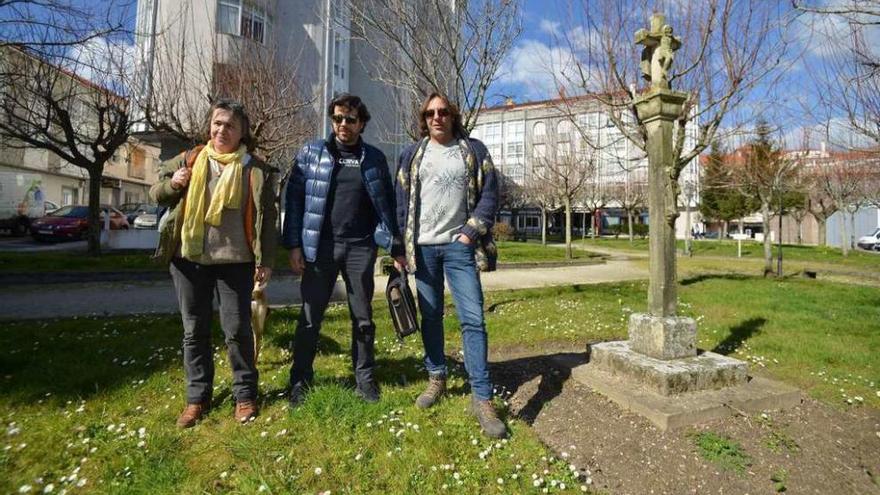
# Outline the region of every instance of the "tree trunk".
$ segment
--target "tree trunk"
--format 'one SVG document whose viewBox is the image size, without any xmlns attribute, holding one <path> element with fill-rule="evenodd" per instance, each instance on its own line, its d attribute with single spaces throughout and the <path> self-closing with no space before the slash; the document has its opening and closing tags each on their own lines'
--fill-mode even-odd
<svg viewBox="0 0 880 495">
<path fill-rule="evenodd" d="M 546 236 L 547 238 L 547 228 L 546 224 L 547 214 L 546 208 L 541 207 L 541 238 L 542 246 L 546 246 L 547 241 Z"/>
<path fill-rule="evenodd" d="M 628 222 L 628 232 L 630 245 L 634 243 L 634 233 L 633 224 L 634 218 L 632 210 L 627 210 Z"/>
<path fill-rule="evenodd" d="M 581 213 L 581 240 L 583 240 L 587 238 L 587 214 L 588 213 L 585 212 Z"/>
<path fill-rule="evenodd" d="M 764 264 L 764 276 L 766 277 L 771 275 L 774 273 L 772 263 L 772 248 L 770 236 L 770 198 L 761 198 L 762 224 L 762 229 L 764 234 L 763 238 Z"/>
<path fill-rule="evenodd" d="M 729 227 L 729 223 L 727 220 L 723 220 L 722 223 L 722 231 L 717 240 L 720 241 L 727 238 L 728 237 Z"/>
<path fill-rule="evenodd" d="M 686 206 L 685 231 L 685 254 L 689 256 L 692 254 L 691 251 L 692 248 L 691 243 L 692 242 L 691 235 L 691 218 L 690 199 L 686 198 L 687 203 Z"/>
<path fill-rule="evenodd" d="M 813 215 L 817 222 L 818 246 L 827 246 L 827 233 L 826 231 L 827 217 Z"/>
<path fill-rule="evenodd" d="M 847 257 L 849 253 L 849 239 L 847 227 L 846 211 L 842 209 L 841 212 L 841 242 L 842 256 Z"/>
<path fill-rule="evenodd" d="M 100 200 L 101 180 L 103 167 L 93 167 L 86 167 L 89 173 L 88 229 L 87 233 L 88 249 L 88 254 L 92 256 L 99 256 L 101 253 L 101 245 L 100 240 L 101 236 L 100 207 L 101 202 Z"/>
<path fill-rule="evenodd" d="M 803 242 L 803 233 L 802 228 L 803 218 L 801 217 L 796 219 L 797 237 L 797 244 L 802 246 Z"/>
<path fill-rule="evenodd" d="M 571 220 L 571 202 L 569 198 L 564 198 L 565 214 L 565 232 L 566 254 L 567 259 L 573 259 L 571 233 L 572 229 Z"/>
<path fill-rule="evenodd" d="M 597 237 L 599 228 L 598 210 L 593 210 L 591 213 L 591 238 L 595 241 Z"/>
<path fill-rule="evenodd" d="M 849 239 L 849 244 L 851 249 L 856 249 L 855 235 L 856 229 L 855 218 L 856 214 L 859 209 L 858 206 L 855 209 L 850 211 L 850 224 L 852 228 L 850 232 Z"/>
</svg>

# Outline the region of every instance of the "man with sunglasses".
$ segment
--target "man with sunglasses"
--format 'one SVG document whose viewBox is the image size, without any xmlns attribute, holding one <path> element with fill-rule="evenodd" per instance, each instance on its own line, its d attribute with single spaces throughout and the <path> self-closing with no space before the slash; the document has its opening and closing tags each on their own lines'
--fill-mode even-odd
<svg viewBox="0 0 880 495">
<path fill-rule="evenodd" d="M 487 367 L 488 344 L 479 271 L 493 271 L 497 252 L 491 234 L 497 205 L 498 185 L 492 159 L 483 143 L 467 136 L 457 107 L 444 95 L 433 93 L 422 104 L 419 125 L 422 139 L 406 148 L 400 156 L 395 192 L 398 224 L 404 229 L 405 263 L 396 262 L 399 268 L 415 273 L 422 323 L 421 327 L 425 356 L 424 360 L 429 376 L 428 388 L 417 398 L 416 405 L 421 408 L 431 407 L 445 394 L 447 371 L 444 343 L 443 317 L 444 307 L 444 278 L 452 294 L 461 328 L 464 362 L 471 388 L 471 408 L 486 436 L 503 439 L 507 433 L 506 426 L 498 417 L 491 401 L 493 390 Z"/>
<path fill-rule="evenodd" d="M 295 159 L 287 189 L 282 244 L 290 250 L 289 259 L 294 274 L 301 275 L 302 306 L 294 338 L 293 361 L 290 372 L 291 389 L 289 399 L 292 408 L 299 406 L 314 378 L 313 366 L 321 324 L 338 276 L 341 272 L 346 287 L 352 332 L 351 359 L 356 381 L 356 394 L 367 402 L 378 402 L 380 393 L 373 374 L 375 365 L 374 350 L 375 332 L 371 302 L 374 291 L 374 266 L 377 255 L 377 246 L 381 246 L 402 262 L 404 253 L 394 213 L 393 189 L 385 155 L 378 149 L 364 142 L 361 135 L 371 116 L 361 98 L 348 94 L 342 94 L 333 99 L 327 109 L 334 130 L 327 140 L 315 140 L 304 146 Z"/>
</svg>

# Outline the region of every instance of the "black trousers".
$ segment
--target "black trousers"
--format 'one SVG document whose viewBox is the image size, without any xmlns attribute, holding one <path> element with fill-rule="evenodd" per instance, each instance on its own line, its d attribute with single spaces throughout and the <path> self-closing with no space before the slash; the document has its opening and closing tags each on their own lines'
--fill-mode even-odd
<svg viewBox="0 0 880 495">
<path fill-rule="evenodd" d="M 294 338 L 293 361 L 290 372 L 291 384 L 312 382 L 314 377 L 313 365 L 317 349 L 318 337 L 323 318 L 338 276 L 341 272 L 345 284 L 351 323 L 351 361 L 357 383 L 362 384 L 372 381 L 375 364 L 375 327 L 372 317 L 372 300 L 374 289 L 374 265 L 377 255 L 377 247 L 371 238 L 354 242 L 328 241 L 322 239 L 315 262 L 306 264 L 301 283 L 301 295 L 303 303 Z"/>
<path fill-rule="evenodd" d="M 183 352 L 187 403 L 210 402 L 213 390 L 214 366 L 211 338 L 211 330 L 213 315 L 213 301 L 215 289 L 219 298 L 219 314 L 233 376 L 232 389 L 235 400 L 255 400 L 257 396 L 258 374 L 254 361 L 254 339 L 251 323 L 251 295 L 254 284 L 254 263 L 203 265 L 181 258 L 174 258 L 171 263 L 170 270 L 177 294 L 184 331 Z"/>
</svg>

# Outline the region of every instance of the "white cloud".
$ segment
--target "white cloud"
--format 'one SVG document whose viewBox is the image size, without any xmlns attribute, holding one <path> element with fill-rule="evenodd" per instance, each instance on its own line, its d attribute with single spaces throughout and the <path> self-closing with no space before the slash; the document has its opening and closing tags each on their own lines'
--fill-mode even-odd
<svg viewBox="0 0 880 495">
<path fill-rule="evenodd" d="M 101 86 L 119 92 L 124 92 L 127 83 L 134 75 L 136 56 L 136 45 L 127 42 L 110 40 L 104 37 L 95 37 L 82 44 L 71 47 L 65 55 L 62 66 L 81 77 Z"/>
<path fill-rule="evenodd" d="M 560 31 L 561 23 L 559 22 L 550 20 L 545 18 L 539 22 L 539 31 L 555 36 L 561 35 L 561 29 Z"/>
<path fill-rule="evenodd" d="M 527 39 L 520 42 L 511 50 L 500 73 L 499 82 L 509 84 L 520 84 L 526 87 L 531 98 L 544 98 L 556 93 L 559 86 L 565 84 L 567 77 L 565 73 L 566 68 L 573 68 L 574 56 L 569 49 L 558 47 L 552 47 L 540 41 Z"/>
</svg>

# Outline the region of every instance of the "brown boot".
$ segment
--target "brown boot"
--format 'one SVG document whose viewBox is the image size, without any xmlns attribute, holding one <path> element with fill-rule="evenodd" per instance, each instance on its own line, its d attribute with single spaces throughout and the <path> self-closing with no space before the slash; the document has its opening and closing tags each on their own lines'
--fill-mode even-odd
<svg viewBox="0 0 880 495">
<path fill-rule="evenodd" d="M 471 411 L 477 419 L 485 435 L 491 438 L 499 439 L 507 437 L 507 429 L 504 423 L 498 417 L 494 407 L 490 400 L 481 400 L 472 395 L 471 406 Z"/>
<path fill-rule="evenodd" d="M 446 377 L 442 375 L 429 375 L 429 382 L 426 390 L 416 399 L 416 406 L 423 409 L 429 408 L 441 398 L 446 393 Z"/>
<path fill-rule="evenodd" d="M 189 428 L 195 426 L 209 410 L 209 402 L 203 403 L 187 404 L 184 410 L 178 418 L 176 423 L 179 428 Z"/>
<path fill-rule="evenodd" d="M 257 415 L 257 406 L 256 401 L 250 400 L 237 401 L 235 406 L 234 417 L 238 422 L 244 423 L 253 420 Z"/>
</svg>

